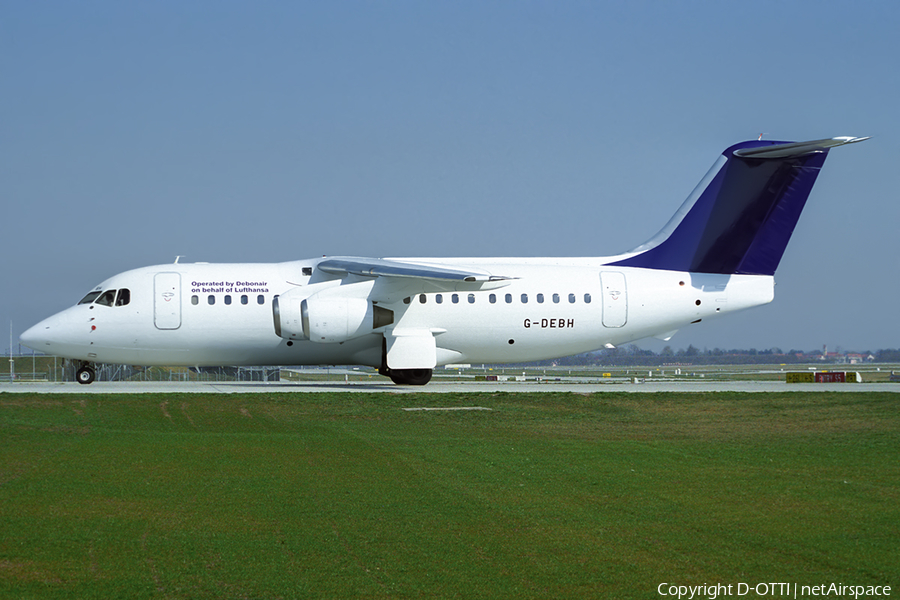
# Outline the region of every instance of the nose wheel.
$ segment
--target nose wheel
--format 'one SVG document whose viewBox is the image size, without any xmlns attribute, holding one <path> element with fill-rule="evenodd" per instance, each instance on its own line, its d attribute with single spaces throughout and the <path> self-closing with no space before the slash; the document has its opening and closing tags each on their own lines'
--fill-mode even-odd
<svg viewBox="0 0 900 600">
<path fill-rule="evenodd" d="M 90 384 L 95 380 L 96 376 L 94 369 L 89 365 L 84 365 L 76 371 L 76 381 L 80 384 Z"/>
</svg>

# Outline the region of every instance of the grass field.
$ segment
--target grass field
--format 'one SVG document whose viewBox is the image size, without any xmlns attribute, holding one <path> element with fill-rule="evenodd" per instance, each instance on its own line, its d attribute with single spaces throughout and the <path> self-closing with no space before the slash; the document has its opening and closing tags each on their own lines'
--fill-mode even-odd
<svg viewBox="0 0 900 600">
<path fill-rule="evenodd" d="M 897 394 L 862 393 L 706 394 L 332 394 L 290 395 L 0 395 L 0 598 L 652 598 L 661 582 L 686 584 L 758 582 L 836 583 L 900 587 L 900 421 Z M 404 407 L 481 406 L 481 411 L 403 411 Z"/>
</svg>

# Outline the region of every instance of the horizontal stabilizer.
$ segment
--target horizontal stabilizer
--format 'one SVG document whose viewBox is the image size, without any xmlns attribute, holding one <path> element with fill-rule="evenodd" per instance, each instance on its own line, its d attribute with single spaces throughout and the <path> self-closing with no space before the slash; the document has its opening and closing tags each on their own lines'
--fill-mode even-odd
<svg viewBox="0 0 900 600">
<path fill-rule="evenodd" d="M 776 145 L 736 150 L 733 155 L 745 158 L 782 158 L 797 157 L 816 152 L 821 152 L 830 148 L 867 140 L 871 137 L 856 137 L 844 136 L 813 141 L 794 143 L 785 143 Z"/>
</svg>

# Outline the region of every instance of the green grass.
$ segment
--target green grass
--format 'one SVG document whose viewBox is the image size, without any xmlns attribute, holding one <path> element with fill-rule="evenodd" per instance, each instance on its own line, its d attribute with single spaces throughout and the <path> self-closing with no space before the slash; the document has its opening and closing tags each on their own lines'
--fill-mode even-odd
<svg viewBox="0 0 900 600">
<path fill-rule="evenodd" d="M 900 415 L 895 394 L 864 393 L 704 394 L 329 394 L 84 396 L 0 394 L 0 597 L 31 598 L 559 598 L 580 597 L 651 598 L 662 581 L 687 584 L 788 581 L 809 585 L 833 582 L 900 585 Z M 405 412 L 409 406 L 485 406 L 492 411 Z"/>
</svg>

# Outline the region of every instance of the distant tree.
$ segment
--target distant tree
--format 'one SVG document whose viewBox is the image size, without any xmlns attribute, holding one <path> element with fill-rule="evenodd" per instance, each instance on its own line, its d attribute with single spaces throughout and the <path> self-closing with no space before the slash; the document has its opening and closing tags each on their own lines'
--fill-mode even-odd
<svg viewBox="0 0 900 600">
<path fill-rule="evenodd" d="M 671 346 L 668 345 L 664 347 L 660 353 L 661 356 L 673 356 L 674 354 L 673 350 L 672 350 Z"/>
<path fill-rule="evenodd" d="M 900 362 L 900 349 L 883 349 L 875 353 L 877 363 L 878 362 Z"/>
</svg>

